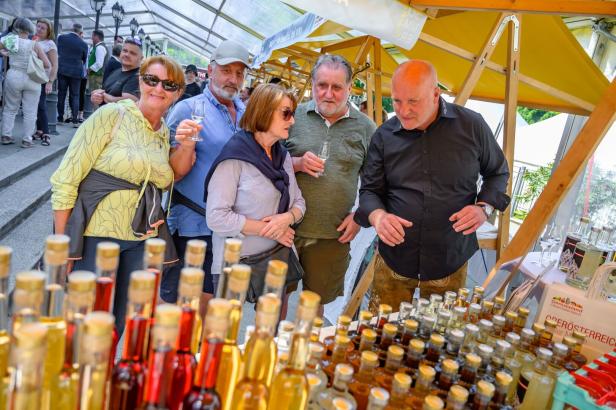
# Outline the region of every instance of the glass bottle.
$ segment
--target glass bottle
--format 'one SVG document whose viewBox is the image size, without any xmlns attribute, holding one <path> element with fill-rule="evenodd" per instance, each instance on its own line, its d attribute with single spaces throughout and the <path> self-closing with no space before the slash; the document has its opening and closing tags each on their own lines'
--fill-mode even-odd
<svg viewBox="0 0 616 410">
<path fill-rule="evenodd" d="M 412 319 L 406 319 L 403 323 L 403 327 L 401 336 L 399 342 L 402 346 L 406 346 L 409 344 L 410 340 L 416 338 L 419 324 L 416 320 Z"/>
<path fill-rule="evenodd" d="M 484 299 L 481 304 L 480 320 L 481 319 L 489 320 L 491 321 L 492 320 L 494 303 L 493 301 L 486 299 Z"/>
<path fill-rule="evenodd" d="M 503 371 L 498 371 L 495 376 L 495 391 L 494 395 L 492 399 L 492 403 L 491 407 L 494 407 L 498 409 L 503 409 L 507 404 L 507 399 L 508 393 L 512 383 L 513 379 L 511 375 Z"/>
<path fill-rule="evenodd" d="M 478 376 L 478 370 L 480 366 L 482 361 L 481 357 L 474 353 L 468 353 L 465 357 L 465 361 L 463 366 L 460 372 L 460 377 L 458 383 L 459 384 L 464 387 L 468 390 L 474 385 Z"/>
<path fill-rule="evenodd" d="M 493 323 L 492 331 L 488 338 L 488 344 L 494 347 L 497 341 L 504 339 L 505 335 L 504 329 L 506 322 L 506 317 L 499 315 L 494 315 L 492 318 L 492 325 Z"/>
<path fill-rule="evenodd" d="M 450 330 L 447 340 L 447 344 L 445 353 L 448 358 L 453 359 L 457 359 L 459 355 L 460 349 L 464 341 L 465 337 L 464 332 L 458 329 Z"/>
<path fill-rule="evenodd" d="M 461 306 L 455 306 L 452 311 L 452 317 L 448 329 L 449 333 L 450 331 L 457 329 L 462 331 L 466 323 L 465 322 L 466 308 Z"/>
<path fill-rule="evenodd" d="M 480 344 L 489 344 L 489 340 L 491 335 L 493 331 L 493 324 L 490 320 L 482 319 L 478 322 L 479 332 L 479 336 L 476 341 Z"/>
<path fill-rule="evenodd" d="M 164 258 L 166 243 L 163 239 L 157 238 L 150 238 L 145 241 L 144 258 L 144 270 L 151 272 L 155 275 L 155 280 L 154 293 L 152 303 L 151 318 L 155 318 L 156 307 L 159 301 L 160 282 L 163 269 Z M 146 349 L 146 355 L 149 353 Z"/>
<path fill-rule="evenodd" d="M 597 268 L 605 262 L 608 253 L 601 248 L 598 243 L 601 235 L 601 228 L 593 226 L 587 241 L 583 239 L 576 244 L 571 266 L 568 271 L 566 282 L 571 286 L 586 290 Z"/>
<path fill-rule="evenodd" d="M 409 344 L 407 351 L 406 361 L 406 365 L 411 376 L 415 377 L 418 370 L 420 364 L 423 359 L 425 344 L 422 340 L 418 339 L 412 339 Z"/>
<path fill-rule="evenodd" d="M 307 373 L 306 376 L 308 381 L 309 389 L 309 396 L 306 410 L 321 410 L 317 402 L 319 394 L 324 390 L 325 386 L 324 382 L 319 377 L 312 373 Z"/>
<path fill-rule="evenodd" d="M 268 408 L 273 409 L 304 409 L 307 403 L 308 395 L 308 385 L 305 374 L 305 367 L 308 354 L 308 344 L 312 322 L 316 316 L 320 303 L 320 298 L 316 293 L 309 291 L 303 291 L 300 295 L 295 321 L 295 329 L 292 337 L 289 361 L 289 365 L 276 375 L 272 383 L 271 392 Z M 352 367 L 344 365 L 352 371 Z"/>
<path fill-rule="evenodd" d="M 441 307 L 441 306 L 443 302 L 443 297 L 439 294 L 431 294 L 429 299 L 430 303 L 428 307 L 428 314 L 436 316 Z"/>
<path fill-rule="evenodd" d="M 381 330 L 385 324 L 389 321 L 389 316 L 392 312 L 392 308 L 390 305 L 384 304 L 380 304 L 379 307 L 377 319 L 376 326 L 378 330 Z"/>
<path fill-rule="evenodd" d="M 359 318 L 357 327 L 356 331 L 348 333 L 351 335 L 353 344 L 356 348 L 359 346 L 364 329 L 372 329 L 371 322 L 373 316 L 370 311 L 359 311 Z"/>
<path fill-rule="evenodd" d="M 384 410 L 388 404 L 390 395 L 386 390 L 378 387 L 373 387 L 370 392 L 368 403 L 366 410 Z"/>
<path fill-rule="evenodd" d="M 322 363 L 323 369 L 327 376 L 329 380 L 333 380 L 333 377 L 335 372 L 335 368 L 337 364 L 346 362 L 346 356 L 349 346 L 351 346 L 350 339 L 349 337 L 343 334 L 339 334 L 335 336 L 335 342 L 332 355 L 329 359 L 325 358 Z"/>
<path fill-rule="evenodd" d="M 4 246 L 0 246 L 0 381 L 4 379 L 7 373 L 8 367 L 10 342 L 9 329 L 9 278 L 12 249 Z M 4 389 L 0 385 L 0 400 L 5 403 Z"/>
<path fill-rule="evenodd" d="M 146 337 L 149 333 L 150 318 L 156 278 L 154 273 L 145 271 L 136 271 L 131 274 L 129 286 L 126 322 L 124 334 L 124 343 L 121 360 L 117 363 L 112 372 L 111 378 L 110 409 L 115 410 L 128 410 L 138 408 L 142 403 L 146 364 L 144 350 L 146 346 Z"/>
<path fill-rule="evenodd" d="M 424 298 L 418 298 L 420 299 L 416 299 L 416 308 L 411 318 L 416 319 L 414 320 L 420 321 L 423 316 L 429 313 L 428 309 L 430 304 L 430 301 Z"/>
<path fill-rule="evenodd" d="M 402 359 L 404 355 L 404 350 L 399 346 L 395 345 L 391 345 L 388 350 L 386 362 L 384 367 L 377 369 L 374 375 L 374 379 L 376 384 L 390 391 L 393 377 L 400 367 Z"/>
<path fill-rule="evenodd" d="M 411 318 L 414 310 L 414 306 L 411 302 L 403 301 L 402 301 L 399 306 L 398 312 L 397 321 L 399 325 L 402 325 L 404 321 Z"/>
<path fill-rule="evenodd" d="M 568 371 L 571 372 L 578 370 L 581 366 L 573 360 L 573 356 L 575 355 L 578 344 L 577 340 L 571 336 L 566 336 L 563 338 L 563 342 L 568 348 L 568 354 L 565 360 L 564 368 Z"/>
<path fill-rule="evenodd" d="M 581 217 L 575 231 L 568 232 L 565 237 L 564 243 L 559 262 L 559 269 L 564 272 L 568 272 L 575 263 L 574 260 L 575 250 L 578 243 L 587 236 L 590 219 L 586 217 Z"/>
<path fill-rule="evenodd" d="M 537 351 L 537 359 L 534 363 L 533 368 L 528 371 L 523 370 L 520 379 L 518 389 L 518 396 L 521 402 L 520 410 L 542 409 L 546 408 L 551 397 L 551 391 L 554 384 L 554 379 L 547 373 L 547 364 L 550 360 L 553 353 L 549 350 L 541 347 Z"/>
<path fill-rule="evenodd" d="M 540 346 L 546 348 L 551 349 L 552 347 L 554 334 L 555 334 L 557 326 L 557 322 L 551 319 L 547 319 L 544 321 L 545 331 L 541 334 L 539 342 Z"/>
<path fill-rule="evenodd" d="M 331 410 L 355 410 L 356 406 L 348 399 L 343 397 L 336 397 L 332 399 L 331 404 Z"/>
<path fill-rule="evenodd" d="M 234 389 L 232 409 L 237 410 L 261 410 L 266 408 L 269 397 L 268 378 L 270 377 L 269 370 L 275 365 L 277 353 L 276 345 L 273 339 L 281 303 L 280 299 L 271 295 L 265 295 L 258 298 L 255 330 L 251 335 L 246 345 L 244 353 L 244 362 L 241 379 Z"/>
<path fill-rule="evenodd" d="M 378 354 L 367 350 L 361 353 L 361 362 L 359 370 L 349 383 L 348 387 L 350 392 L 357 401 L 357 406 L 359 410 L 365 410 L 367 406 L 371 388 L 375 386 L 374 379 L 375 369 L 379 366 Z"/>
<path fill-rule="evenodd" d="M 321 340 L 321 336 L 320 338 L 322 328 L 324 323 L 322 318 L 318 317 L 316 317 L 313 322 L 311 331 L 310 342 L 315 343 L 317 343 L 323 345 L 320 340 Z"/>
<path fill-rule="evenodd" d="M 470 323 L 464 326 L 464 341 L 459 351 L 459 361 L 463 363 L 467 354 L 475 352 L 476 347 L 477 343 L 477 338 L 479 334 L 479 327 Z"/>
<path fill-rule="evenodd" d="M 507 300 L 503 297 L 501 296 L 497 296 L 493 298 L 493 300 L 494 304 L 492 313 L 494 314 L 492 315 L 503 315 L 504 313 L 504 309 L 506 301 Z"/>
<path fill-rule="evenodd" d="M 192 239 L 187 241 L 184 259 L 185 264 L 183 268 L 189 268 L 202 270 L 207 248 L 207 244 L 204 240 Z M 194 356 L 199 350 L 203 325 L 202 317 L 200 313 L 200 298 L 190 300 L 190 304 L 193 310 L 196 312 L 193 325 L 193 332 L 191 344 L 191 350 Z M 182 305 L 186 305 L 185 301 Z"/>
<path fill-rule="evenodd" d="M 91 312 L 84 319 L 84 332 L 79 357 L 79 369 L 80 373 L 79 382 L 79 391 L 78 395 L 79 409 L 98 410 L 102 410 L 107 408 L 107 377 L 109 373 L 108 368 L 110 360 L 109 357 L 112 345 L 112 331 L 114 324 L 114 319 L 113 315 L 107 312 Z"/>
<path fill-rule="evenodd" d="M 386 358 L 388 348 L 394 343 L 394 339 L 397 333 L 398 329 L 396 325 L 392 323 L 386 323 L 382 329 L 380 341 L 378 348 L 379 352 L 379 356 L 382 361 Z"/>
<path fill-rule="evenodd" d="M 553 355 L 548 365 L 548 373 L 552 376 L 555 381 L 565 369 L 564 367 L 565 361 L 568 355 L 569 349 L 565 344 L 559 343 L 554 343 L 552 350 Z"/>
<path fill-rule="evenodd" d="M 442 410 L 444 407 L 444 403 L 442 399 L 437 396 L 429 394 L 424 399 L 424 404 L 423 402 L 422 410 Z"/>
<path fill-rule="evenodd" d="M 518 319 L 518 315 L 516 312 L 512 311 L 506 311 L 504 317 L 505 315 L 505 324 L 503 328 L 503 332 L 508 333 L 514 331 L 514 325 Z"/>
<path fill-rule="evenodd" d="M 324 353 L 324 347 L 319 343 L 310 342 L 309 347 L 309 356 L 306 367 L 306 374 L 312 374 L 319 378 L 322 382 L 323 389 L 327 386 L 328 382 L 327 376 L 321 367 L 321 361 L 323 357 Z"/>
<path fill-rule="evenodd" d="M 480 305 L 476 303 L 471 303 L 468 308 L 467 314 L 466 317 L 466 321 L 469 323 L 476 324 L 480 321 L 479 316 L 481 309 L 481 305 Z"/>
<path fill-rule="evenodd" d="M 574 354 L 572 358 L 574 362 L 575 362 L 581 367 L 586 364 L 588 361 L 587 357 L 580 353 L 585 342 L 586 336 L 582 331 L 574 330 L 572 335 L 578 342 L 576 349 L 576 354 Z"/>
<path fill-rule="evenodd" d="M 420 320 L 420 325 L 418 335 L 419 338 L 426 342 L 428 341 L 431 335 L 436 324 L 436 317 L 429 315 L 424 315 Z"/>
<path fill-rule="evenodd" d="M 51 408 L 51 398 L 57 391 L 57 378 L 64 364 L 64 359 L 66 335 L 66 325 L 63 314 L 65 290 L 67 275 L 67 262 L 70 239 L 65 235 L 49 235 L 46 240 L 46 244 L 44 254 L 46 277 L 44 306 L 40 320 L 48 329 L 47 338 L 47 346 L 44 365 L 41 408 L 45 410 Z"/>
<path fill-rule="evenodd" d="M 120 247 L 117 243 L 111 242 L 101 242 L 97 244 L 96 255 L 96 290 L 94 310 L 97 311 L 113 312 L 113 307 L 116 275 L 119 262 Z"/>
<path fill-rule="evenodd" d="M 172 410 L 176 410 L 180 408 L 184 397 L 191 389 L 197 362 L 192 350 L 192 347 L 196 317 L 199 316 L 199 302 L 202 291 L 202 287 L 204 278 L 204 272 L 199 268 L 183 268 L 180 273 L 180 280 L 179 284 L 177 305 L 181 310 L 181 315 L 179 321 L 179 331 L 177 341 L 175 348 L 175 354 L 172 359 L 170 370 L 173 374 L 172 379 L 171 391 L 175 393 L 169 396 L 168 407 Z"/>
<path fill-rule="evenodd" d="M 182 410 L 218 410 L 222 408 L 221 399 L 215 389 L 215 387 L 220 360 L 228 325 L 230 312 L 232 307 L 230 302 L 224 299 L 214 298 L 209 301 L 206 315 L 204 323 L 204 329 L 200 355 L 194 382 L 190 392 L 184 398 Z"/>
<path fill-rule="evenodd" d="M 15 288 L 13 292 L 13 305 L 12 328 L 11 334 L 15 334 L 21 325 L 27 323 L 38 322 L 41 314 L 44 297 L 45 275 L 42 271 L 26 271 L 17 273 L 15 279 Z"/>
<path fill-rule="evenodd" d="M 285 283 L 288 266 L 285 262 L 278 260 L 269 260 L 265 278 L 263 294 L 273 294 L 280 298 L 282 298 L 285 287 Z"/>
<path fill-rule="evenodd" d="M 474 286 L 473 291 L 470 302 L 472 304 L 478 304 L 480 305 L 483 299 L 484 293 L 485 293 L 485 289 L 483 287 L 479 286 Z"/>
<path fill-rule="evenodd" d="M 469 393 L 467 389 L 461 386 L 456 384 L 456 385 L 451 386 L 447 396 L 446 410 L 464 410 L 469 396 Z"/>
<path fill-rule="evenodd" d="M 409 395 L 404 403 L 412 409 L 419 409 L 423 408 L 424 398 L 428 396 L 435 377 L 435 370 L 431 366 L 419 365 L 418 377 L 410 395 Z"/>
<path fill-rule="evenodd" d="M 517 320 L 514 322 L 513 331 L 517 333 L 519 333 L 522 329 L 526 327 L 527 320 L 530 313 L 529 309 L 524 307 L 519 307 L 517 312 L 518 316 Z"/>
<path fill-rule="evenodd" d="M 541 339 L 546 331 L 546 329 L 544 325 L 538 322 L 537 322 L 532 325 L 532 330 L 535 332 L 531 347 L 532 352 L 536 352 L 536 351 L 540 346 L 541 348 Z"/>
<path fill-rule="evenodd" d="M 332 402 L 334 399 L 339 397 L 344 398 L 350 401 L 354 407 L 357 407 L 357 403 L 355 399 L 348 390 L 348 385 L 353 375 L 353 370 L 351 366 L 347 364 L 341 363 L 336 366 L 333 386 L 325 390 L 319 395 L 318 404 L 324 409 L 332 408 Z M 270 403 L 270 409 L 277 409 L 288 408 L 286 407 L 272 407 Z M 301 407 L 293 407 L 296 408 L 303 408 Z"/>
<path fill-rule="evenodd" d="M 451 311 L 454 307 L 456 303 L 456 300 L 457 296 L 456 292 L 450 291 L 445 291 L 444 296 L 442 308 L 443 309 Z"/>
<path fill-rule="evenodd" d="M 494 352 L 491 356 L 490 362 L 487 369 L 483 379 L 494 384 L 496 373 L 504 369 L 505 367 L 505 361 L 508 355 L 512 348 L 511 344 L 504 340 L 498 340 L 494 348 Z"/>
<path fill-rule="evenodd" d="M 536 357 L 535 353 L 534 353 L 532 344 L 536 337 L 536 333 L 532 329 L 524 328 L 520 335 L 520 344 L 514 355 L 514 359 L 520 363 L 520 369 L 517 373 L 513 371 L 512 372 L 514 379 L 516 394 L 519 397 L 524 397 L 522 396 L 526 389 L 529 381 L 523 378 L 523 373 L 531 374 Z M 510 403 L 514 398 L 510 396 Z"/>
<path fill-rule="evenodd" d="M 47 328 L 39 323 L 23 323 L 13 331 L 10 357 L 9 378 L 6 408 L 12 410 L 28 410 L 41 408 L 41 390 L 43 371 L 43 364 L 46 346 Z"/>
<path fill-rule="evenodd" d="M 450 359 L 444 359 L 441 364 L 441 370 L 436 387 L 439 397 L 446 397 L 448 392 L 452 386 L 457 382 L 458 377 L 459 365 L 457 361 Z"/>
<path fill-rule="evenodd" d="M 507 356 L 505 362 L 504 370 L 512 376 L 512 381 L 509 386 L 509 389 L 507 393 L 507 402 L 511 404 L 514 400 L 516 392 L 516 387 L 522 367 L 522 362 L 516 354 L 520 347 L 521 337 L 516 333 L 511 332 L 506 335 L 506 341 L 510 343 L 512 347 L 507 353 Z"/>
<path fill-rule="evenodd" d="M 481 378 L 487 374 L 488 370 L 488 365 L 490 364 L 492 357 L 494 353 L 494 349 L 490 346 L 483 344 L 479 344 L 476 351 L 477 355 L 481 358 L 481 364 L 478 370 L 478 373 Z"/>
<path fill-rule="evenodd" d="M 231 238 L 225 239 L 223 254 L 223 263 L 221 273 L 219 278 L 218 287 L 216 291 L 216 297 L 224 297 L 226 290 L 228 279 L 228 274 L 230 273 L 232 265 L 239 263 L 242 243 L 241 239 Z"/>
<path fill-rule="evenodd" d="M 326 349 L 326 356 L 331 356 L 332 355 L 335 343 L 335 339 L 337 335 L 349 336 L 349 328 L 352 321 L 350 317 L 345 315 L 341 315 L 338 317 L 335 334 L 328 336 L 324 338 L 323 343 Z M 347 347 L 351 350 L 354 347 L 351 345 Z"/>
<path fill-rule="evenodd" d="M 405 408 L 405 399 L 409 396 L 412 379 L 408 374 L 399 372 L 394 375 L 391 391 L 390 400 L 386 410 L 400 409 Z"/>
<path fill-rule="evenodd" d="M 275 369 L 275 373 L 277 373 L 285 367 L 288 363 L 290 345 L 291 341 L 291 337 L 295 327 L 294 323 L 290 321 L 285 320 L 281 320 L 278 324 L 277 336 L 276 340 L 277 352 L 277 359 Z M 271 382 L 271 377 L 268 382 L 268 387 Z"/>
<path fill-rule="evenodd" d="M 427 344 L 426 352 L 423 363 L 433 367 L 439 362 L 440 357 L 443 352 L 443 348 L 445 343 L 445 338 L 441 335 L 437 333 L 433 333 L 430 338 L 428 345 Z"/>
<path fill-rule="evenodd" d="M 457 295 L 456 306 L 461 307 L 468 308 L 469 304 L 469 300 L 470 290 L 467 288 L 460 288 L 457 293 Z"/>
<path fill-rule="evenodd" d="M 495 388 L 493 384 L 484 380 L 478 381 L 476 386 L 477 390 L 472 402 L 471 407 L 472 410 L 487 410 L 495 391 Z"/>
<path fill-rule="evenodd" d="M 437 316 L 437 320 L 434 331 L 442 335 L 445 335 L 452 318 L 452 315 L 450 311 L 444 309 L 440 309 Z"/>
<path fill-rule="evenodd" d="M 79 385 L 80 363 L 79 357 L 84 331 L 84 318 L 92 311 L 95 299 L 96 285 L 96 277 L 92 272 L 74 271 L 68 276 L 68 290 L 65 300 L 65 319 L 67 326 L 65 361 L 57 382 L 58 390 L 51 398 L 51 407 L 55 409 L 77 409 L 77 394 Z"/>
<path fill-rule="evenodd" d="M 359 369 L 361 354 L 364 351 L 369 350 L 373 350 L 374 346 L 377 336 L 376 332 L 370 328 L 365 328 L 362 332 L 360 344 L 358 349 L 352 351 L 347 354 L 347 360 L 353 367 L 355 371 Z"/>
<path fill-rule="evenodd" d="M 229 275 L 226 288 L 225 299 L 229 300 L 232 306 L 229 317 L 229 323 L 221 356 L 216 385 L 216 389 L 222 401 L 223 410 L 230 410 L 231 406 L 234 389 L 237 384 L 240 374 L 242 359 L 241 353 L 237 344 L 237 340 L 242 314 L 242 307 L 245 300 L 250 280 L 251 270 L 249 266 L 241 264 L 232 265 Z M 281 264 L 284 264 L 284 270 L 281 293 L 284 287 L 284 277 L 286 274 L 286 263 L 278 261 L 270 261 L 268 275 L 272 278 L 271 269 L 277 272 L 282 269 Z M 266 283 L 267 293 L 279 297 L 276 291 L 273 287 L 273 283 L 270 283 L 269 288 Z"/>
</svg>

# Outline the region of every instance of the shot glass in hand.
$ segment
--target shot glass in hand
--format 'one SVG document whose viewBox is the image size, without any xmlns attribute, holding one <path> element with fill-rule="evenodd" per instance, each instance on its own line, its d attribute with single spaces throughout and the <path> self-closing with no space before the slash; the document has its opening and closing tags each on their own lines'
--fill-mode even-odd
<svg viewBox="0 0 616 410">
<path fill-rule="evenodd" d="M 203 126 L 203 122 L 205 114 L 204 111 L 205 111 L 204 106 L 202 103 L 197 102 L 194 106 L 191 115 L 191 119 L 197 123 Z M 199 131 L 197 131 L 190 139 L 193 141 L 198 141 L 196 142 L 202 141 L 202 139 L 199 135 Z"/>
<path fill-rule="evenodd" d="M 325 167 L 325 163 L 329 156 L 330 150 L 329 141 L 324 141 L 322 144 L 318 154 L 318 158 L 324 161 L 324 165 Z M 319 172 L 318 175 L 320 177 L 326 174 L 324 170 L 323 172 Z"/>
</svg>

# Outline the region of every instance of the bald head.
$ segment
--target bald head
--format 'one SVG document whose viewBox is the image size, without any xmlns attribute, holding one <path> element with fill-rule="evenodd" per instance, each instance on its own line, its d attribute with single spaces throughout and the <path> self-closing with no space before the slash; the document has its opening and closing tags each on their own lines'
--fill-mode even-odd
<svg viewBox="0 0 616 410">
<path fill-rule="evenodd" d="M 411 60 L 400 65 L 396 69 L 392 78 L 392 96 L 396 114 L 404 129 L 426 129 L 435 119 L 438 112 L 440 91 L 438 87 L 438 83 L 436 71 L 433 65 L 427 61 L 417 60 Z"/>
</svg>

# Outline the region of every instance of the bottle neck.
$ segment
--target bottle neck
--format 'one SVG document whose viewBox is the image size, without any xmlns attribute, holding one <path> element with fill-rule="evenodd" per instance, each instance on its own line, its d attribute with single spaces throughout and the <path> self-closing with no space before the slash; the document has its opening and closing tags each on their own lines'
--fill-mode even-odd
<svg viewBox="0 0 616 410">
<path fill-rule="evenodd" d="M 196 311 L 189 305 L 182 306 L 182 311 L 180 321 L 180 328 L 178 336 L 177 347 L 178 352 L 186 353 L 191 351 L 193 332 L 195 321 Z"/>
<path fill-rule="evenodd" d="M 229 316 L 229 324 L 225 338 L 225 343 L 227 344 L 236 345 L 242 314 L 242 306 L 238 299 L 231 300 L 232 306 Z"/>
<path fill-rule="evenodd" d="M 64 286 L 58 283 L 53 283 L 49 282 L 45 287 L 45 297 L 43 311 L 43 316 L 47 318 L 54 319 L 63 319 L 64 297 Z"/>
<path fill-rule="evenodd" d="M 150 322 L 149 317 L 142 314 L 144 313 L 141 304 L 131 303 L 129 306 L 129 313 L 124 334 L 124 339 L 123 360 L 127 360 L 135 362 L 143 362 L 145 357 L 144 352 L 146 335 L 149 334 L 149 328 Z"/>
<path fill-rule="evenodd" d="M 199 363 L 197 369 L 195 380 L 195 385 L 202 389 L 213 389 L 216 383 L 222 350 L 224 343 L 223 339 L 219 338 L 204 338 L 201 349 Z"/>
<path fill-rule="evenodd" d="M 309 339 L 311 327 L 312 325 L 311 320 L 305 320 L 301 318 L 296 319 L 294 331 L 292 335 L 291 341 L 289 361 L 288 367 L 296 370 L 303 371 L 305 368 L 309 350 Z"/>
<path fill-rule="evenodd" d="M 372 350 L 373 346 L 374 346 L 375 340 L 373 339 L 369 339 L 365 337 L 362 337 L 360 341 L 359 350 L 360 351 L 368 350 Z"/>
<path fill-rule="evenodd" d="M 342 377 L 338 376 L 340 375 L 335 375 L 333 385 L 332 383 L 332 388 L 339 392 L 347 392 L 348 390 L 348 381 Z"/>
<path fill-rule="evenodd" d="M 335 344 L 332 353 L 332 362 L 335 363 L 339 363 L 344 362 L 346 357 L 346 353 L 348 346 L 347 344 Z"/>
<path fill-rule="evenodd" d="M 357 375 L 357 379 L 361 380 L 365 380 L 367 381 L 372 379 L 375 370 L 378 366 L 378 362 L 374 363 L 366 362 L 361 362 L 359 370 Z"/>
<path fill-rule="evenodd" d="M 390 355 L 388 355 L 385 365 L 385 369 L 391 372 L 395 372 L 400 366 L 401 361 L 401 357 L 394 357 Z"/>
<path fill-rule="evenodd" d="M 266 383 L 268 375 L 266 367 L 263 360 L 264 357 L 270 357 L 271 360 L 276 360 L 271 355 L 272 346 L 274 345 L 273 336 L 273 331 L 272 327 L 262 326 L 255 330 L 247 344 L 244 357 L 244 377 L 252 381 Z"/>
</svg>

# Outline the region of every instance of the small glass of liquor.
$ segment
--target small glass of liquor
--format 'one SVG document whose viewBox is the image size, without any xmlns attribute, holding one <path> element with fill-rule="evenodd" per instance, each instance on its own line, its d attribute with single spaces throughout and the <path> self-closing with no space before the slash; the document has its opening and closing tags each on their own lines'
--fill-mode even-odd
<svg viewBox="0 0 616 410">
<path fill-rule="evenodd" d="M 324 166 L 330 154 L 330 145 L 329 141 L 324 141 L 321 145 L 318 155 L 318 158 L 322 160 L 324 162 Z M 325 175 L 325 171 L 323 171 L 318 173 L 319 178 L 320 177 Z"/>
<path fill-rule="evenodd" d="M 191 113 L 191 119 L 197 123 L 202 126 L 205 115 L 205 107 L 203 103 L 199 101 L 200 102 L 196 102 Z M 198 142 L 203 140 L 199 135 L 199 130 L 194 135 L 190 137 L 190 140 Z"/>
</svg>

